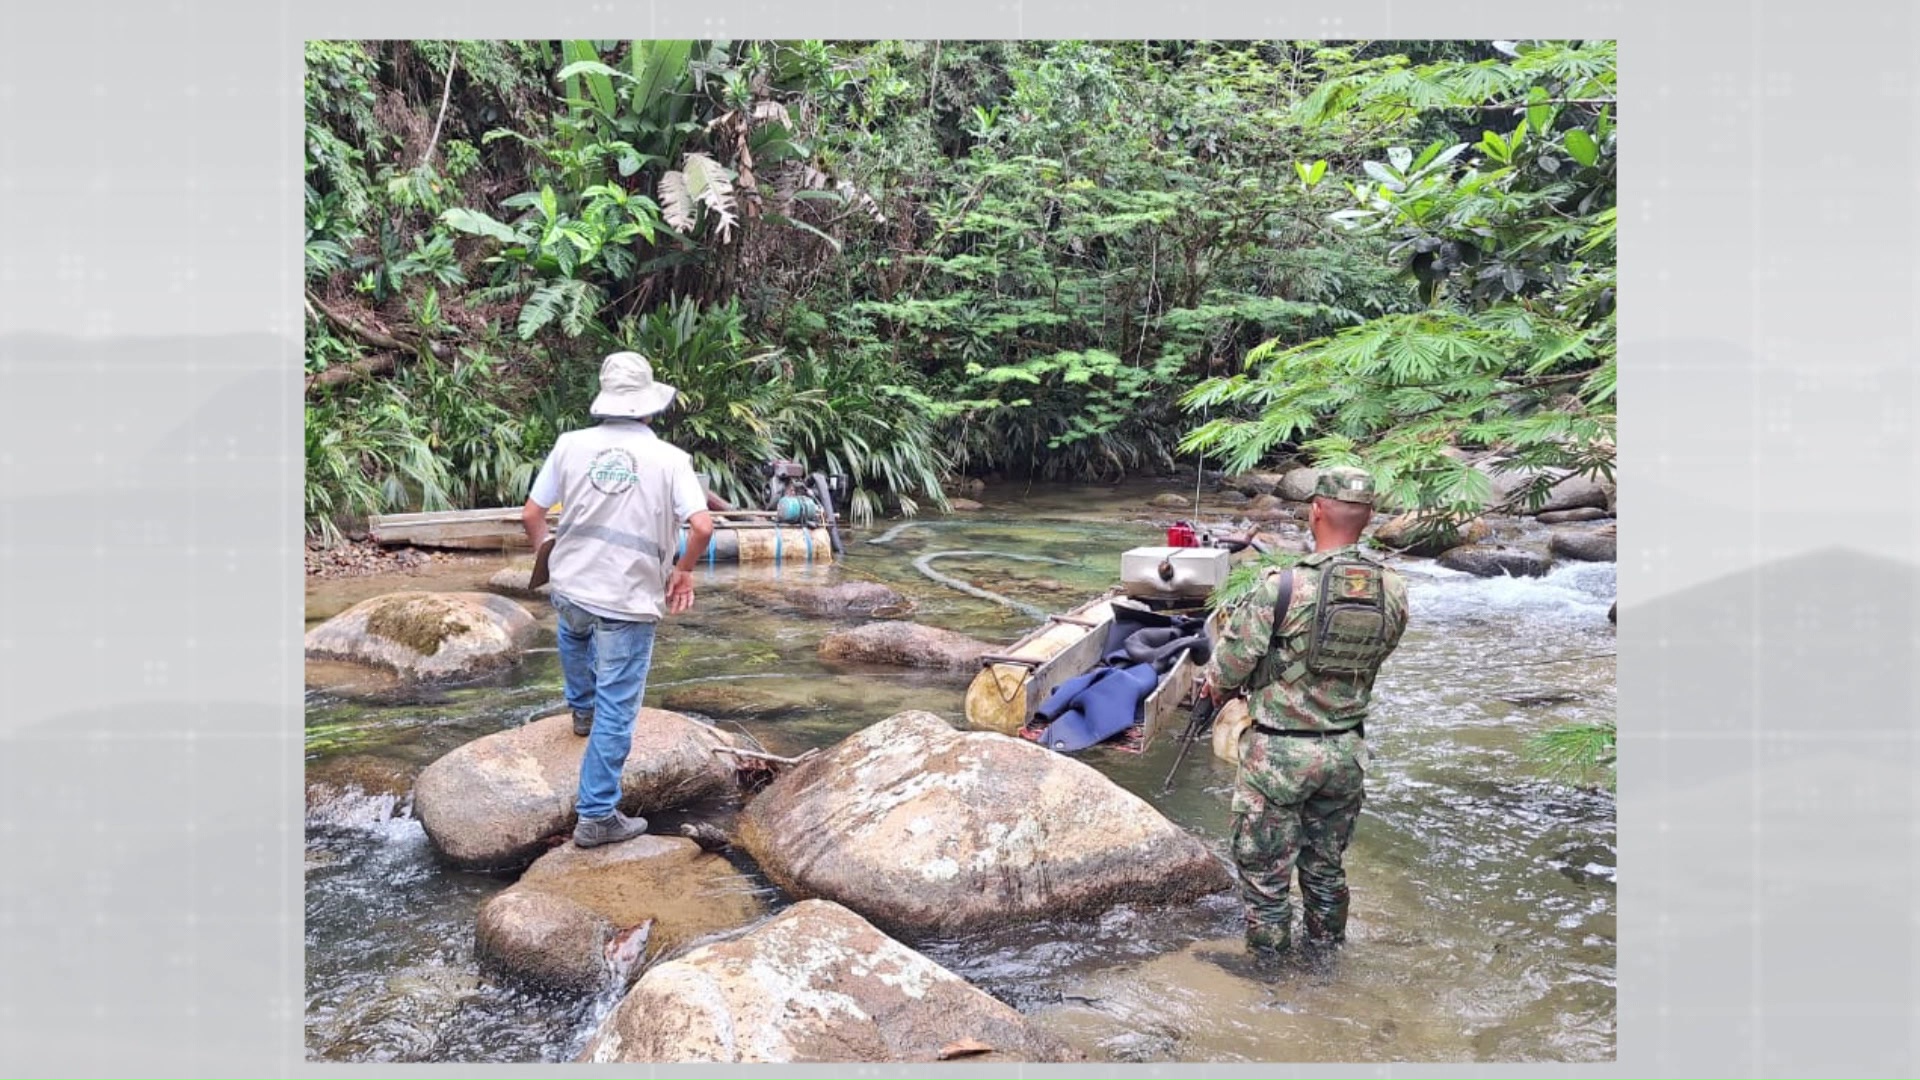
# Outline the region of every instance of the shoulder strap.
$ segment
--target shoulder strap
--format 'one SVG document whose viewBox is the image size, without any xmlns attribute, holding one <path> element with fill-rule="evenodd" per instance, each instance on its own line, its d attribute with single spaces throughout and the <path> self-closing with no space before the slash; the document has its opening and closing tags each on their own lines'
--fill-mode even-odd
<svg viewBox="0 0 1920 1080">
<path fill-rule="evenodd" d="M 1294 567 L 1290 566 L 1283 569 L 1279 583 L 1278 593 L 1275 605 L 1270 643 L 1278 641 L 1282 624 L 1293 596 Z"/>
</svg>

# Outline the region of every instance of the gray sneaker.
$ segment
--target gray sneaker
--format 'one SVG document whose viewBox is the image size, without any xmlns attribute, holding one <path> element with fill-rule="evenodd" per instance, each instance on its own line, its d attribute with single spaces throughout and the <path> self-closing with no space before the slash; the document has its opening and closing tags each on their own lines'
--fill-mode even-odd
<svg viewBox="0 0 1920 1080">
<path fill-rule="evenodd" d="M 573 833 L 573 842 L 577 847 L 588 848 L 627 840 L 646 834 L 648 827 L 647 819 L 639 817 L 628 817 L 616 811 L 608 816 L 594 819 L 579 819 Z"/>
<path fill-rule="evenodd" d="M 595 711 L 590 708 L 584 710 L 576 709 L 572 710 L 572 728 L 575 735 L 581 737 L 587 737 L 590 733 Z"/>
</svg>

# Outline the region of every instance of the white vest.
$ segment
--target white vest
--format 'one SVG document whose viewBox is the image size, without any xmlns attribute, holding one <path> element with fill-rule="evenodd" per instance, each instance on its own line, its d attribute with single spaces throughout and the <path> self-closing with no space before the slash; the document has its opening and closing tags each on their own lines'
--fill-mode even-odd
<svg viewBox="0 0 1920 1080">
<path fill-rule="evenodd" d="M 632 621 L 656 621 L 663 615 L 666 579 L 677 552 L 680 520 L 675 507 L 675 483 L 698 485 L 687 454 L 665 442 L 639 423 L 606 423 L 560 435 L 547 465 L 558 481 L 562 512 L 549 562 L 552 591 L 598 613 Z"/>
</svg>

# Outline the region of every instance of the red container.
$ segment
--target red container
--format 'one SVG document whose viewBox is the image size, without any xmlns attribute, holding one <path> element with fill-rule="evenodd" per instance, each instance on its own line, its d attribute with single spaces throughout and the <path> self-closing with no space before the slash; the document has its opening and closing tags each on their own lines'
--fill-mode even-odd
<svg viewBox="0 0 1920 1080">
<path fill-rule="evenodd" d="M 1192 526 L 1186 522 L 1178 522 L 1168 528 L 1167 533 L 1167 547 L 1188 548 L 1199 546 L 1197 536 Z"/>
</svg>

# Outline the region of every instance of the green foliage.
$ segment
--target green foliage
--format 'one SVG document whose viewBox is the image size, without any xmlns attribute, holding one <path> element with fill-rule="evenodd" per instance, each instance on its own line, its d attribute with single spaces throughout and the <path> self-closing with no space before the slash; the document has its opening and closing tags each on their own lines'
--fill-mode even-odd
<svg viewBox="0 0 1920 1080">
<path fill-rule="evenodd" d="M 615 345 L 649 356 L 658 379 L 677 388 L 676 405 L 656 422 L 662 435 L 692 455 L 697 469 L 716 493 L 738 505 L 758 505 L 757 469 L 774 455 L 773 432 L 768 419 L 779 399 L 777 352 L 756 349 L 745 328 L 745 318 L 736 302 L 703 311 L 691 298 L 678 298 L 641 318 L 625 320 L 618 328 Z"/>
<path fill-rule="evenodd" d="M 1561 725 L 1533 737 L 1528 744 L 1528 754 L 1556 779 L 1581 784 L 1602 783 L 1610 790 L 1617 785 L 1617 739 L 1616 722 L 1609 721 Z"/>
<path fill-rule="evenodd" d="M 930 500 L 940 510 L 950 509 L 939 481 L 953 466 L 941 449 L 937 425 L 951 409 L 913 385 L 886 381 L 897 373 L 877 357 L 847 357 L 831 364 L 809 351 L 790 359 L 780 377 L 784 400 L 771 418 L 781 456 L 805 464 L 810 470 L 848 476 L 852 484 L 850 514 L 855 525 L 868 525 L 890 500 L 901 515 L 914 516 L 922 499 Z"/>
<path fill-rule="evenodd" d="M 1436 139 L 1420 149 L 1389 144 L 1382 160 L 1366 160 L 1347 188 L 1354 205 L 1329 215 L 1346 231 L 1387 240 L 1386 256 L 1413 286 L 1419 309 L 1388 313 L 1332 335 L 1292 344 L 1273 338 L 1246 353 L 1244 372 L 1211 379 L 1182 395 L 1188 410 L 1212 414 L 1181 442 L 1181 449 L 1220 453 L 1227 469 L 1247 469 L 1279 448 L 1300 449 L 1322 464 L 1361 464 L 1375 471 L 1388 503 L 1415 508 L 1443 520 L 1477 515 L 1489 499 L 1489 478 L 1466 463 L 1458 447 L 1498 456 L 1501 469 L 1529 476 L 1514 504 L 1537 508 L 1560 470 L 1611 478 L 1614 437 L 1614 152 L 1612 44 L 1510 46 L 1501 59 L 1408 66 L 1397 56 L 1321 83 L 1295 111 L 1318 123 L 1349 115 L 1403 127 L 1430 110 L 1479 116 L 1504 108 L 1521 114 L 1508 132 L 1483 131 L 1478 141 Z"/>
<path fill-rule="evenodd" d="M 1227 608 L 1243 599 L 1255 589 L 1260 578 L 1267 570 L 1292 567 L 1303 557 L 1304 552 L 1288 551 L 1271 551 L 1258 554 L 1256 558 L 1234 565 L 1223 580 L 1208 596 L 1206 605 L 1210 610 Z"/>
<path fill-rule="evenodd" d="M 306 409 L 306 514 L 309 530 L 330 540 L 339 538 L 340 524 L 372 514 L 520 504 L 547 446 L 529 447 L 516 417 L 490 398 L 496 359 L 468 350 L 459 363 L 447 365 L 426 354 L 390 380 L 366 382 L 309 400 Z"/>
<path fill-rule="evenodd" d="M 537 461 L 559 432 L 586 423 L 600 348 L 639 346 L 700 409 L 667 419 L 723 495 L 754 500 L 760 462 L 776 452 L 855 477 L 855 517 L 940 503 L 940 479 L 971 470 L 1098 478 L 1173 467 L 1193 451 L 1245 460 L 1293 449 L 1380 465 L 1404 501 L 1464 509 L 1486 481 L 1440 453 L 1447 444 L 1499 447 L 1517 463 L 1609 468 L 1613 389 L 1612 45 L 1604 44 L 1093 42 L 311 42 L 306 47 L 306 281 L 329 307 L 406 339 L 393 377 L 313 391 L 316 421 L 349 427 L 318 454 L 312 520 L 374 508 L 493 497 L 525 461 Z M 310 374 L 370 358 L 366 337 L 315 315 L 306 362 Z M 518 428 L 488 444 L 459 417 L 478 401 Z M 419 356 L 487 356 L 415 371 Z M 396 408 L 409 421 L 371 429 L 369 417 Z M 462 390 L 429 391 L 459 373 Z"/>
</svg>

